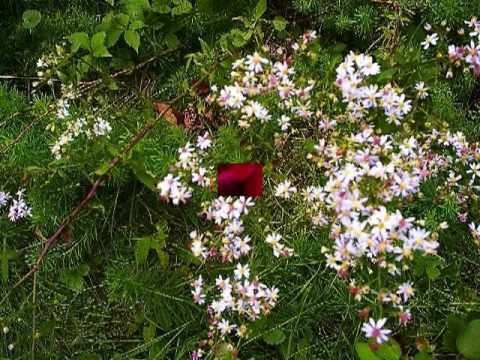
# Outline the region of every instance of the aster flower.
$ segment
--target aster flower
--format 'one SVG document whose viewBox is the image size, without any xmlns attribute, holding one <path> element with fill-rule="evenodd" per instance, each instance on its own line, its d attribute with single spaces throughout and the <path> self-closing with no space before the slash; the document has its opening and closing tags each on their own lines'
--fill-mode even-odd
<svg viewBox="0 0 480 360">
<path fill-rule="evenodd" d="M 367 338 L 374 338 L 378 344 L 382 344 L 388 340 L 388 336 L 391 334 L 391 330 L 385 329 L 383 328 L 387 320 L 386 318 L 381 319 L 376 321 L 371 317 L 368 322 L 363 324 L 362 330 Z"/>
<path fill-rule="evenodd" d="M 425 83 L 422 81 L 417 83 L 416 82 L 415 88 L 417 92 L 417 97 L 421 99 L 426 99 L 424 98 L 428 97 L 428 89 L 429 88 L 425 87 Z"/>
<path fill-rule="evenodd" d="M 409 282 L 407 282 L 400 285 L 396 293 L 403 298 L 403 301 L 406 302 L 414 295 L 414 290 L 411 283 Z"/>
<path fill-rule="evenodd" d="M 250 71 L 252 71 L 256 73 L 262 72 L 263 70 L 262 64 L 267 64 L 269 63 L 268 59 L 264 58 L 261 57 L 259 53 L 256 52 L 252 55 L 247 55 L 245 63 Z"/>
<path fill-rule="evenodd" d="M 438 38 L 438 34 L 434 33 L 432 34 L 427 34 L 426 38 L 425 39 L 421 44 L 425 50 L 429 48 L 431 45 L 434 46 L 437 44 Z"/>
<path fill-rule="evenodd" d="M 275 190 L 275 196 L 283 198 L 288 199 L 295 193 L 297 192 L 297 188 L 291 185 L 291 181 L 286 180 L 285 181 L 277 185 L 276 189 Z"/>
</svg>

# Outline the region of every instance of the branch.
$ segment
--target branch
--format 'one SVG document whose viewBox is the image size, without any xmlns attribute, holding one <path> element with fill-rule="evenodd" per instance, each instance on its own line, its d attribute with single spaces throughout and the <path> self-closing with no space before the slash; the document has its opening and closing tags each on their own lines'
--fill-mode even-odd
<svg viewBox="0 0 480 360">
<path fill-rule="evenodd" d="M 44 259 L 53 245 L 55 244 L 64 231 L 74 220 L 79 213 L 90 201 L 95 195 L 99 187 L 103 182 L 105 178 L 121 161 L 155 126 L 163 116 L 169 108 L 166 108 L 160 112 L 154 120 L 145 124 L 131 139 L 127 145 L 123 148 L 119 155 L 116 156 L 111 160 L 105 173 L 98 177 L 89 190 L 75 208 L 73 208 L 63 220 L 58 228 L 49 238 L 44 241 L 44 245 L 35 262 L 29 271 L 19 280 L 15 284 L 5 297 L 0 301 L 0 305 L 4 303 L 14 289 L 18 288 L 22 284 L 34 274 L 38 272 Z M 191 89 L 198 87 L 209 74 L 207 73 L 192 85 Z M 182 94 L 165 103 L 172 105 L 187 95 Z"/>
</svg>

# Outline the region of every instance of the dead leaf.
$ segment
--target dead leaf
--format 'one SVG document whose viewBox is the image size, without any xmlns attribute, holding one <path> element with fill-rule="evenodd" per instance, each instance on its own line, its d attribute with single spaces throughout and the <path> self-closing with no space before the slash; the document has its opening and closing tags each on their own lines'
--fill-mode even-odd
<svg viewBox="0 0 480 360">
<path fill-rule="evenodd" d="M 178 119 L 173 108 L 169 105 L 165 103 L 161 102 L 155 102 L 154 105 L 155 110 L 159 115 L 162 114 L 162 117 L 170 123 L 174 125 L 178 125 L 179 123 Z"/>
</svg>

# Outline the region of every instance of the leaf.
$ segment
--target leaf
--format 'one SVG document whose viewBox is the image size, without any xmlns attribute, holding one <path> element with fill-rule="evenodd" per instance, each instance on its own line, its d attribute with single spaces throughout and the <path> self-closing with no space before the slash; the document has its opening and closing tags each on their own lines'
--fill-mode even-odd
<svg viewBox="0 0 480 360">
<path fill-rule="evenodd" d="M 88 34 L 84 32 L 78 32 L 71 34 L 68 38 L 72 45 L 71 50 L 74 54 L 75 53 L 81 48 L 87 50 L 89 50 L 90 46 L 90 40 Z"/>
<path fill-rule="evenodd" d="M 288 23 L 288 21 L 284 18 L 280 16 L 276 16 L 272 21 L 274 29 L 280 32 L 285 30 Z"/>
<path fill-rule="evenodd" d="M 145 158 L 140 152 L 137 151 L 132 154 L 131 158 L 128 162 L 128 164 L 134 173 L 137 178 L 146 186 L 151 190 L 155 192 L 157 182 L 155 176 L 150 172 L 146 169 L 145 162 Z"/>
<path fill-rule="evenodd" d="M 470 321 L 462 333 L 458 337 L 456 343 L 459 352 L 466 358 L 470 360 L 480 360 L 480 319 Z"/>
<path fill-rule="evenodd" d="M 169 4 L 169 0 L 154 0 L 152 4 L 152 10 L 161 14 L 166 14 L 170 13 L 171 10 Z"/>
<path fill-rule="evenodd" d="M 171 11 L 172 15 L 176 16 L 189 13 L 191 12 L 193 8 L 191 3 L 187 0 L 174 0 L 174 4 L 177 5 L 173 7 Z"/>
<path fill-rule="evenodd" d="M 450 315 L 447 320 L 447 328 L 443 336 L 443 342 L 444 346 L 448 351 L 455 352 L 457 351 L 456 346 L 456 342 L 457 338 L 465 329 L 467 325 L 467 321 L 459 316 L 454 315 Z"/>
<path fill-rule="evenodd" d="M 401 355 L 401 349 L 399 345 L 395 340 L 391 339 L 386 343 L 380 346 L 378 350 L 374 353 L 380 357 L 384 360 L 396 360 L 400 359 Z"/>
<path fill-rule="evenodd" d="M 90 270 L 89 266 L 86 264 L 81 264 L 78 268 L 74 269 L 67 269 L 60 273 L 60 279 L 65 285 L 71 289 L 76 291 L 80 291 L 84 288 L 85 282 L 83 277 L 87 276 Z"/>
<path fill-rule="evenodd" d="M 141 264 L 145 263 L 151 248 L 151 238 L 149 237 L 144 237 L 142 238 L 138 238 L 135 244 L 135 257 L 137 262 Z"/>
<path fill-rule="evenodd" d="M 433 358 L 429 353 L 425 351 L 421 351 L 414 356 L 413 360 L 433 360 Z"/>
<path fill-rule="evenodd" d="M 148 0 L 122 0 L 122 5 L 124 10 L 130 17 L 134 19 L 143 18 L 145 10 L 146 11 L 151 10 L 151 8 L 150 4 Z"/>
<path fill-rule="evenodd" d="M 136 261 L 140 264 L 144 264 L 148 257 L 150 250 L 155 250 L 159 259 L 160 264 L 165 268 L 168 266 L 169 259 L 167 253 L 162 249 L 165 245 L 167 236 L 167 228 L 164 223 L 160 223 L 156 225 L 157 232 L 150 236 L 146 236 L 141 238 L 137 238 L 135 245 L 135 255 Z"/>
<path fill-rule="evenodd" d="M 124 32 L 124 38 L 127 44 L 131 47 L 138 53 L 138 49 L 140 44 L 140 36 L 136 31 L 128 30 Z"/>
<path fill-rule="evenodd" d="M 23 23 L 22 24 L 25 29 L 31 30 L 37 26 L 40 22 L 42 17 L 41 13 L 37 10 L 27 10 L 22 14 L 22 19 Z"/>
<path fill-rule="evenodd" d="M 363 342 L 357 342 L 355 345 L 355 349 L 360 359 L 361 360 L 383 360 L 375 354 L 367 343 Z"/>
<path fill-rule="evenodd" d="M 105 44 L 106 33 L 102 31 L 97 33 L 92 36 L 91 41 L 91 47 L 92 53 L 94 57 L 110 57 L 112 56 L 106 47 Z"/>
<path fill-rule="evenodd" d="M 267 344 L 272 345 L 278 345 L 282 343 L 286 340 L 286 336 L 283 330 L 279 329 L 270 332 L 264 335 L 263 334 L 263 339 Z"/>
<path fill-rule="evenodd" d="M 176 116 L 171 106 L 165 103 L 159 102 L 155 102 L 154 105 L 155 110 L 159 115 L 161 114 L 164 119 L 170 123 L 174 125 L 178 125 L 178 121 Z"/>
<path fill-rule="evenodd" d="M 267 1 L 265 0 L 259 0 L 254 10 L 254 15 L 253 13 L 255 20 L 256 20 L 260 19 L 265 12 L 267 8 Z"/>
<path fill-rule="evenodd" d="M 165 42 L 168 48 L 171 49 L 176 49 L 179 47 L 180 43 L 177 36 L 175 34 L 171 33 L 170 33 L 165 36 Z"/>
<path fill-rule="evenodd" d="M 130 30 L 137 30 L 142 28 L 146 25 L 145 24 L 143 21 L 139 20 L 135 20 L 129 25 Z"/>
<path fill-rule="evenodd" d="M 143 327 L 143 338 L 145 342 L 149 342 L 150 341 L 155 337 L 156 333 L 156 327 L 154 323 L 149 323 L 149 325 Z"/>
</svg>

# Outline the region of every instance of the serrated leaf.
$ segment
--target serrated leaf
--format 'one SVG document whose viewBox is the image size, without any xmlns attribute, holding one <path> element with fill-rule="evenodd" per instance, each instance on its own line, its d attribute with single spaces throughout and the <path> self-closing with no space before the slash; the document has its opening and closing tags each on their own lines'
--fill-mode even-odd
<svg viewBox="0 0 480 360">
<path fill-rule="evenodd" d="M 134 19 L 143 18 L 144 12 L 152 9 L 150 5 L 149 0 L 122 0 L 122 5 L 124 10 L 130 17 Z"/>
<path fill-rule="evenodd" d="M 72 46 L 71 45 L 71 50 L 74 54 L 75 53 L 81 48 L 87 50 L 89 50 L 90 44 L 90 40 L 88 34 L 84 32 L 77 32 L 72 34 L 68 37 L 68 39 Z"/>
<path fill-rule="evenodd" d="M 361 360 L 382 360 L 381 358 L 377 356 L 369 346 L 367 343 L 363 342 L 357 342 L 355 345 L 355 349 L 360 359 Z"/>
<path fill-rule="evenodd" d="M 466 358 L 470 360 L 480 360 L 480 319 L 474 320 L 468 323 L 464 330 L 458 337 L 456 343 L 459 352 Z"/>
<path fill-rule="evenodd" d="M 131 30 L 127 30 L 124 34 L 124 38 L 127 44 L 131 47 L 138 53 L 138 51 L 140 44 L 140 35 L 135 31 Z"/>
<path fill-rule="evenodd" d="M 37 10 L 27 10 L 23 13 L 22 18 L 22 24 L 25 29 L 31 30 L 37 26 L 40 22 L 42 17 L 41 13 Z"/>
<path fill-rule="evenodd" d="M 108 50 L 105 45 L 106 33 L 102 31 L 97 33 L 92 36 L 91 41 L 91 47 L 92 53 L 94 57 L 110 57 L 112 56 Z"/>
<path fill-rule="evenodd" d="M 257 20 L 261 18 L 265 12 L 267 8 L 267 1 L 265 0 L 259 0 L 254 10 L 254 16 L 255 20 Z"/>
<path fill-rule="evenodd" d="M 137 262 L 141 264 L 145 263 L 151 248 L 151 238 L 149 237 L 144 237 L 142 238 L 138 238 L 135 244 L 135 257 Z"/>
<path fill-rule="evenodd" d="M 280 16 L 276 16 L 272 21 L 274 29 L 278 31 L 283 31 L 285 30 L 288 23 L 286 19 Z"/>
<path fill-rule="evenodd" d="M 152 4 L 152 10 L 161 14 L 166 14 L 170 13 L 171 10 L 169 4 L 169 0 L 154 0 Z"/>
<path fill-rule="evenodd" d="M 135 20 L 130 24 L 129 29 L 132 30 L 137 30 L 142 28 L 146 25 L 145 24 L 143 21 L 139 20 Z"/>
<path fill-rule="evenodd" d="M 285 341 L 286 340 L 286 336 L 283 330 L 279 329 L 275 330 L 267 333 L 268 334 L 263 335 L 263 339 L 267 344 L 272 345 L 279 345 Z"/>
<path fill-rule="evenodd" d="M 191 3 L 187 0 L 178 0 L 173 3 L 177 5 L 173 7 L 171 11 L 172 15 L 176 16 L 186 14 L 191 12 L 193 8 Z"/>
</svg>

